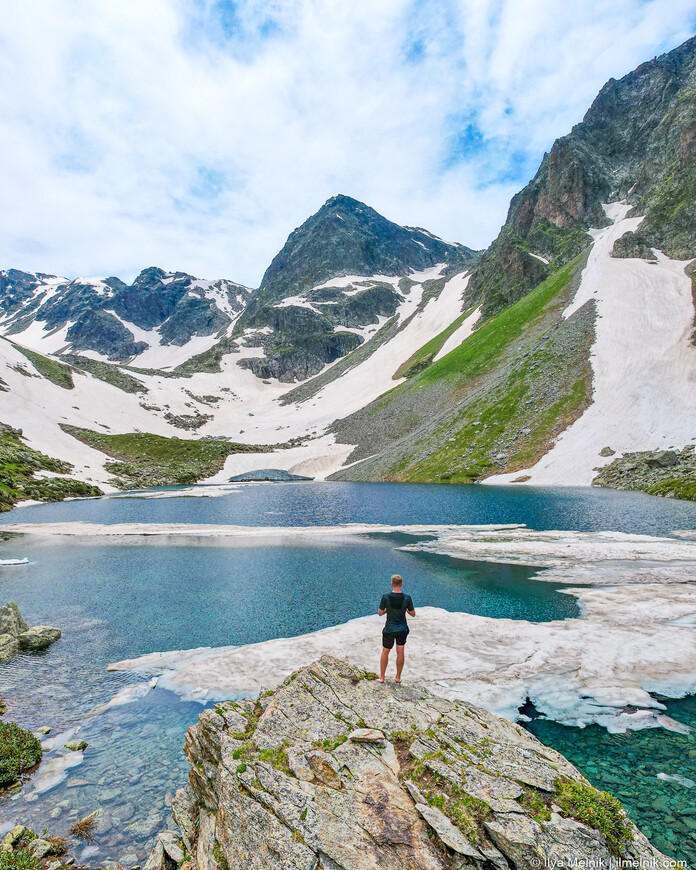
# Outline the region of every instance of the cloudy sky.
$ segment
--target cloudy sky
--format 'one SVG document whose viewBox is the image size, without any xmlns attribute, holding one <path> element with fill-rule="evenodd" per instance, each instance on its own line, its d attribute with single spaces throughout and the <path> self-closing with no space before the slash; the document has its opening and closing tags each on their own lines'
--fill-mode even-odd
<svg viewBox="0 0 696 870">
<path fill-rule="evenodd" d="M 336 192 L 357 197 L 398 223 L 422 226 L 448 239 L 483 248 L 498 233 L 511 195 L 533 175 L 544 151 L 580 119 L 604 82 L 679 44 L 696 30 L 696 0 L 238 0 L 23 0 L 5 5 L 0 26 L 0 266 L 66 275 L 117 275 L 127 280 L 148 265 L 184 270 L 203 278 L 229 277 L 254 286 L 290 231 Z"/>
</svg>

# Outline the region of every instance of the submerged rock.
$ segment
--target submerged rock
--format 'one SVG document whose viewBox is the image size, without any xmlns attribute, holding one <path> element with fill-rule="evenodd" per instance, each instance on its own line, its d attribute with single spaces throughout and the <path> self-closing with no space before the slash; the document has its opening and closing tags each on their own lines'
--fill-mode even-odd
<svg viewBox="0 0 696 870">
<path fill-rule="evenodd" d="M 580 861 L 603 859 L 608 867 L 612 855 L 651 862 L 652 867 L 668 866 L 669 859 L 659 853 L 627 818 L 614 798 L 592 788 L 568 761 L 515 724 L 468 703 L 441 699 L 414 685 L 379 684 L 362 671 L 329 655 L 291 675 L 264 706 L 252 700 L 229 703 L 203 712 L 187 734 L 185 751 L 191 765 L 188 787 L 178 790 L 171 808 L 195 870 L 290 868 L 343 870 L 478 868 L 529 870 L 570 853 Z M 592 810 L 601 806 L 610 815 L 613 827 L 602 832 L 591 825 Z M 166 852 L 160 839 L 147 867 L 160 868 Z"/>
</svg>

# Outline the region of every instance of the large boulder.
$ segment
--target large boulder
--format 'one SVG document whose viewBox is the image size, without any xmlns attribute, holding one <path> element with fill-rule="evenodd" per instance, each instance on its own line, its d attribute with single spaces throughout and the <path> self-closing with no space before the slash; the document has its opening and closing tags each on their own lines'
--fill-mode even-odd
<svg viewBox="0 0 696 870">
<path fill-rule="evenodd" d="M 43 625 L 37 625 L 19 634 L 17 638 L 20 650 L 27 651 L 39 651 L 47 648 L 62 636 L 60 629 L 54 627 Z"/>
<path fill-rule="evenodd" d="M 515 724 L 468 703 L 441 699 L 414 685 L 379 684 L 373 676 L 328 655 L 290 676 L 276 692 L 257 701 L 229 702 L 203 712 L 186 736 L 185 751 L 191 763 L 188 793 L 180 793 L 176 815 L 185 821 L 187 846 L 195 870 L 221 870 L 225 867 L 265 870 L 330 868 L 336 870 L 439 870 L 458 868 L 535 870 L 571 854 L 579 862 L 610 864 L 619 854 L 628 861 L 666 868 L 669 864 L 628 819 L 616 799 L 593 788 L 567 760 Z M 193 794 L 198 806 L 198 826 L 191 825 Z M 592 824 L 595 818 L 603 820 L 601 831 Z"/>
</svg>

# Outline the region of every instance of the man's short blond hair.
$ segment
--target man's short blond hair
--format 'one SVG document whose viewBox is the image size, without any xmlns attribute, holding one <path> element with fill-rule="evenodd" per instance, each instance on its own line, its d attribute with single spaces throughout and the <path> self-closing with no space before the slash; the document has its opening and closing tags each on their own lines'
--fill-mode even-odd
<svg viewBox="0 0 696 870">
<path fill-rule="evenodd" d="M 391 576 L 391 581 L 393 586 L 401 586 L 403 583 L 403 579 L 401 575 L 395 574 Z"/>
</svg>

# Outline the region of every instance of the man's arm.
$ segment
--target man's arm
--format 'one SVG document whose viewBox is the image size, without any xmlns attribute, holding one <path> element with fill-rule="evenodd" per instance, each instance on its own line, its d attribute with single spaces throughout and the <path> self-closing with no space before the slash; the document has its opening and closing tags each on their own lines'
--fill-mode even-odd
<svg viewBox="0 0 696 870">
<path fill-rule="evenodd" d="M 416 614 L 412 599 L 409 596 L 408 600 L 411 606 L 410 607 L 407 612 L 411 617 L 415 617 Z"/>
<path fill-rule="evenodd" d="M 378 611 L 378 615 L 381 616 L 385 614 L 387 610 L 387 606 L 386 595 L 383 595 L 380 603 Z"/>
<path fill-rule="evenodd" d="M 386 609 L 382 609 L 381 606 L 378 610 L 378 615 L 381 616 L 385 614 L 386 613 Z"/>
</svg>

